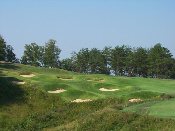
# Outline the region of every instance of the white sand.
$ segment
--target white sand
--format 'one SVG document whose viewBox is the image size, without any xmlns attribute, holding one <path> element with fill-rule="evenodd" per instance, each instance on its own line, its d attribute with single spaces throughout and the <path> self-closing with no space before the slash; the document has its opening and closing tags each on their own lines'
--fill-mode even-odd
<svg viewBox="0 0 175 131">
<path fill-rule="evenodd" d="M 77 103 L 82 102 L 93 101 L 90 99 L 76 99 L 70 102 L 76 102 Z"/>
<path fill-rule="evenodd" d="M 141 101 L 141 99 L 129 99 L 130 102 L 136 102 Z"/>
<path fill-rule="evenodd" d="M 12 83 L 17 84 L 25 84 L 25 82 L 13 81 L 12 82 Z"/>
<path fill-rule="evenodd" d="M 120 89 L 109 89 L 101 88 L 98 90 L 103 91 L 116 91 Z"/>
<path fill-rule="evenodd" d="M 59 93 L 67 91 L 64 89 L 58 89 L 54 91 L 48 91 L 48 93 Z"/>
<path fill-rule="evenodd" d="M 86 80 L 89 81 L 95 81 L 93 80 Z"/>
<path fill-rule="evenodd" d="M 19 76 L 26 77 L 32 77 L 37 75 L 31 74 L 29 75 L 21 75 Z"/>
</svg>

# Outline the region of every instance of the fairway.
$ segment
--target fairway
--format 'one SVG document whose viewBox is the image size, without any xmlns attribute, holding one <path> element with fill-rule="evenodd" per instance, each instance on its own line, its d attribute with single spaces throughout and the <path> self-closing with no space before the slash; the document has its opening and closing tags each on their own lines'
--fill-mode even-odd
<svg viewBox="0 0 175 131">
<path fill-rule="evenodd" d="M 174 112 L 175 106 L 175 99 L 169 99 L 171 100 L 157 101 L 153 101 L 141 104 L 128 107 L 124 108 L 123 111 L 126 111 L 138 113 L 144 115 L 151 115 L 156 117 L 171 118 L 175 119 L 175 110 Z"/>
<path fill-rule="evenodd" d="M 137 98 L 143 100 L 155 98 L 159 97 L 163 93 L 174 95 L 175 93 L 174 87 L 175 83 L 175 80 L 166 80 L 146 78 L 126 77 L 118 77 L 99 74 L 82 74 L 70 72 L 64 70 L 58 69 L 51 69 L 38 67 L 26 66 L 19 64 L 6 63 L 2 63 L 0 67 L 2 69 L 2 73 L 8 77 L 14 77 L 14 79 L 18 79 L 26 83 L 22 86 L 32 87 L 40 90 L 45 93 L 48 93 L 48 91 L 53 91 L 61 89 L 66 91 L 59 93 L 55 93 L 51 95 L 57 95 L 61 97 L 65 101 L 69 102 L 76 99 L 89 99 L 93 100 L 109 98 L 110 97 L 119 98 L 121 97 L 127 101 L 128 100 L 133 98 Z M 25 75 L 26 72 L 32 75 Z M 7 69 L 3 69 L 4 66 Z"/>
</svg>

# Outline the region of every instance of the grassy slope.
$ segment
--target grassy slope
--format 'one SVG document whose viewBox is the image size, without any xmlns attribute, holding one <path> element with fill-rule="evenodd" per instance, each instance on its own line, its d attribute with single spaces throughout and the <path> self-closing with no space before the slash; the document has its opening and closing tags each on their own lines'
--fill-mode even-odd
<svg viewBox="0 0 175 131">
<path fill-rule="evenodd" d="M 3 63 L 5 64 L 0 63 L 0 71 L 1 79 L 0 88 L 4 94 L 0 96 L 0 97 L 4 98 L 0 102 L 1 107 L 0 108 L 0 125 L 5 122 L 4 128 L 31 129 L 40 129 L 48 127 L 59 126 L 52 129 L 67 129 L 65 130 L 74 129 L 94 129 L 93 125 L 98 123 L 97 129 L 101 129 L 102 127 L 105 129 L 123 129 L 128 128 L 128 120 L 123 120 L 122 125 L 117 118 L 120 114 L 121 118 L 128 113 L 123 113 L 117 110 L 120 108 L 120 103 L 126 103 L 117 99 L 105 99 L 108 98 L 114 97 L 117 98 L 122 98 L 126 101 L 131 98 L 151 99 L 159 97 L 163 93 L 175 94 L 175 90 L 173 90 L 174 80 L 164 80 L 154 79 L 138 78 L 116 77 L 104 75 L 88 75 L 69 72 L 64 70 L 43 68 L 28 66 L 17 64 Z M 73 100 L 78 98 L 84 99 L 86 98 L 96 100 L 92 102 L 75 104 L 77 103 L 69 103 L 69 101 Z M 58 89 L 56 88 L 62 88 L 68 91 L 58 94 L 48 94 L 46 91 Z M 19 76 L 22 72 L 27 72 L 37 75 L 31 78 L 26 78 Z M 28 83 L 24 85 L 17 85 L 11 84 L 11 80 L 22 80 Z M 110 89 L 117 88 L 121 90 L 112 92 L 103 92 L 98 89 L 102 87 Z M 134 126 L 141 125 L 135 121 L 138 121 L 133 119 L 133 115 L 132 114 L 127 117 L 131 117 L 130 125 L 134 125 L 129 128 L 135 128 Z M 105 79 L 105 81 L 87 81 L 87 79 L 95 77 Z M 146 119 L 153 120 L 153 118 L 142 117 L 138 115 L 137 117 L 139 121 L 141 120 L 145 121 Z M 56 77 L 73 78 L 73 80 L 65 81 Z M 174 129 L 174 126 L 166 126 L 163 128 L 170 128 Z M 7 122 L 2 121 L 1 123 L 1 119 L 7 119 Z M 102 118 L 105 122 L 99 122 Z M 164 123 L 168 122 L 170 120 L 165 120 Z M 155 111 L 154 107 L 150 110 Z M 108 122 L 108 119 L 112 121 L 114 122 Z M 104 128 L 103 125 L 108 124 Z M 9 126 L 14 124 L 14 127 Z M 149 125 L 150 129 L 153 126 Z M 100 99 L 104 99 L 106 100 L 98 100 Z M 99 120 L 95 119 L 99 118 Z"/>
<path fill-rule="evenodd" d="M 158 96 L 162 93 L 175 94 L 174 86 L 175 82 L 174 80 L 163 80 L 147 78 L 134 78 L 120 77 L 116 77 L 104 75 L 87 75 L 74 73 L 62 70 L 55 69 L 41 68 L 37 67 L 25 66 L 19 64 L 15 64 L 20 68 L 15 69 L 9 69 L 3 70 L 3 74 L 7 76 L 13 77 L 27 82 L 27 83 L 32 85 L 46 93 L 49 90 L 54 90 L 60 88 L 67 89 L 67 92 L 66 92 L 59 94 L 55 94 L 61 96 L 64 100 L 69 101 L 78 98 L 83 98 L 100 99 L 110 97 L 119 97 L 123 96 L 127 99 L 134 97 L 142 97 L 142 99 L 145 99 Z M 36 76 L 32 78 L 24 78 L 19 76 L 20 73 L 26 71 L 31 72 L 35 74 L 36 74 Z M 99 91 L 100 87 L 111 89 L 116 88 L 120 89 L 119 91 L 111 92 L 105 92 Z M 91 77 L 95 77 L 105 79 L 105 81 L 88 81 L 86 80 Z M 70 80 L 66 81 L 56 78 L 59 76 L 64 77 L 68 76 L 73 78 L 73 80 Z M 152 95 L 149 97 L 148 93 Z M 144 97 L 144 94 L 148 96 Z"/>
</svg>

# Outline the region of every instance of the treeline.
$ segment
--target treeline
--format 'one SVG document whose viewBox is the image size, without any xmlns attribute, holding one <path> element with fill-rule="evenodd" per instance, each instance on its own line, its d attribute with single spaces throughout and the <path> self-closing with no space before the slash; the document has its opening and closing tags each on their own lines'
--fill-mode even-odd
<svg viewBox="0 0 175 131">
<path fill-rule="evenodd" d="M 140 47 L 136 48 L 132 48 L 129 46 L 124 45 L 120 46 L 116 46 L 115 48 L 108 47 L 104 47 L 104 49 L 100 50 L 96 48 L 89 49 L 87 48 L 83 48 L 78 52 L 73 52 L 71 58 L 67 58 L 60 61 L 59 58 L 59 54 L 61 53 L 61 49 L 56 46 L 56 41 L 52 39 L 45 43 L 45 46 L 40 46 L 35 43 L 27 44 L 25 46 L 24 54 L 20 60 L 15 57 L 12 46 L 6 44 L 3 38 L 0 35 L 0 60 L 3 60 L 11 62 L 20 62 L 21 64 L 25 64 L 35 66 L 55 68 L 59 68 L 64 69 L 70 71 L 82 73 L 103 74 L 113 74 L 117 76 L 123 76 L 123 75 L 131 77 L 135 76 L 136 77 L 140 77 L 163 78 L 175 78 L 175 60 L 169 50 L 161 45 L 162 44 L 157 44 L 153 47 L 149 49 L 144 48 Z"/>
<path fill-rule="evenodd" d="M 167 48 L 161 46 L 161 44 L 156 44 L 155 46 L 149 49 L 144 48 L 140 47 L 136 48 L 132 48 L 128 46 L 125 45 L 121 46 L 117 46 L 113 49 L 110 47 L 106 47 L 102 50 L 98 50 L 97 48 L 94 48 L 90 50 L 86 48 L 81 49 L 78 53 L 74 52 L 72 53 L 72 57 L 70 58 L 63 59 L 61 62 L 61 68 L 66 70 L 78 72 L 83 73 L 95 73 L 108 74 L 108 75 L 112 73 L 117 76 L 124 76 L 122 75 L 129 76 L 141 77 L 162 78 L 175 78 L 175 60 L 170 52 Z"/>
<path fill-rule="evenodd" d="M 16 56 L 13 51 L 14 50 L 12 46 L 11 45 L 7 45 L 5 41 L 1 35 L 0 36 L 0 61 L 14 62 L 19 63 L 19 59 L 16 58 Z"/>
</svg>

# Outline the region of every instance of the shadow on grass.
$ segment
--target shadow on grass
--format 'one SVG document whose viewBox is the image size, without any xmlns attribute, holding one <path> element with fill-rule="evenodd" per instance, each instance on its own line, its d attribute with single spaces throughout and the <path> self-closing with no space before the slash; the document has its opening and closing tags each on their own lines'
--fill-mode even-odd
<svg viewBox="0 0 175 131">
<path fill-rule="evenodd" d="M 25 93 L 23 89 L 18 85 L 17 84 L 13 84 L 12 81 L 21 81 L 13 77 L 0 77 L 0 106 L 13 104 L 14 103 L 20 103 L 25 101 L 24 94 Z"/>
<path fill-rule="evenodd" d="M 18 79 L 13 77 L 7 77 L 5 74 L 4 75 L 2 71 L 6 69 L 11 69 L 16 70 L 20 68 L 17 65 L 16 67 L 14 63 L 8 63 L 4 62 L 6 63 L 0 63 L 0 106 L 7 105 L 15 103 L 20 103 L 25 101 L 24 97 L 25 91 L 19 86 L 21 85 L 13 84 L 12 81 L 22 81 Z"/>
<path fill-rule="evenodd" d="M 0 68 L 8 69 L 12 69 L 15 70 L 20 68 L 13 63 L 0 63 Z"/>
</svg>

